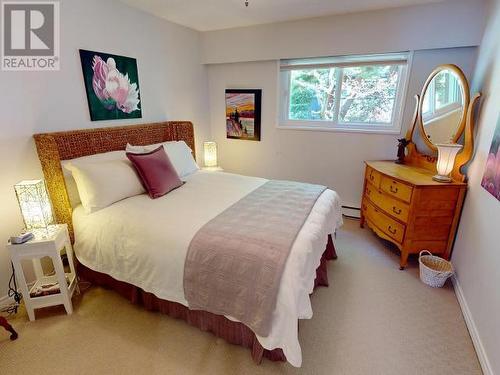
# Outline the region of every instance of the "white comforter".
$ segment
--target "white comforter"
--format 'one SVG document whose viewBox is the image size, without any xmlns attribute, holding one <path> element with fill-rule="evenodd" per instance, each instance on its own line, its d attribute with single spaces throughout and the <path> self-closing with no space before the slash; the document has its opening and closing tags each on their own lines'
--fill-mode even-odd
<svg viewBox="0 0 500 375">
<path fill-rule="evenodd" d="M 185 185 L 154 201 L 144 194 L 126 199 L 87 216 L 80 205 L 74 210 L 73 219 L 76 241 L 74 247 L 78 260 L 86 266 L 96 271 L 108 274 L 114 278 L 134 285 L 161 298 L 188 306 L 183 289 L 183 277 L 184 263 L 189 244 L 195 234 L 203 225 L 250 192 L 268 180 L 220 172 L 199 171 L 187 177 Z M 326 189 L 318 199 L 295 241 L 286 264 L 281 283 L 271 331 L 267 337 L 256 336 L 265 349 L 282 348 L 288 360 L 293 366 L 300 367 L 302 360 L 301 348 L 298 339 L 298 319 L 308 319 L 313 316 L 309 295 L 313 290 L 316 269 L 326 245 L 328 234 L 334 232 L 342 223 L 340 202 L 337 193 Z"/>
</svg>

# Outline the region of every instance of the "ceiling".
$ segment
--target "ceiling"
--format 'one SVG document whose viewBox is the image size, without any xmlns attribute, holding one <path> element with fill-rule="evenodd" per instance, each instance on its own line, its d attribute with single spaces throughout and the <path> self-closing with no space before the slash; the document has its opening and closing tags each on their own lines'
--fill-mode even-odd
<svg viewBox="0 0 500 375">
<path fill-rule="evenodd" d="M 201 31 L 207 31 L 270 23 L 330 15 L 382 9 L 444 1 L 442 0 L 249 0 L 249 6 L 245 7 L 244 0 L 119 0 L 129 5 L 173 22 Z"/>
</svg>

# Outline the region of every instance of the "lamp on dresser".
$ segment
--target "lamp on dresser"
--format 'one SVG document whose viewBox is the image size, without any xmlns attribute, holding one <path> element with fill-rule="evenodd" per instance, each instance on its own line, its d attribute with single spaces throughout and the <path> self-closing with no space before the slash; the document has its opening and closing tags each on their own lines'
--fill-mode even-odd
<svg viewBox="0 0 500 375">
<path fill-rule="evenodd" d="M 440 182 L 451 182 L 452 180 L 450 176 L 455 164 L 455 159 L 457 154 L 463 147 L 462 145 L 454 143 L 450 143 L 446 144 L 436 144 L 438 151 L 438 157 L 436 167 L 438 173 L 432 177 L 434 180 Z"/>
<path fill-rule="evenodd" d="M 415 254 L 425 249 L 448 259 L 450 258 L 457 227 L 467 187 L 466 177 L 460 169 L 471 159 L 473 148 L 474 108 L 479 99 L 480 93 L 470 99 L 468 82 L 463 73 L 457 66 L 448 64 L 437 67 L 426 80 L 420 96 L 416 95 L 416 107 L 413 118 L 412 124 L 405 137 L 405 148 L 403 164 L 390 161 L 365 161 L 366 165 L 362 200 L 360 227 L 367 225 L 380 237 L 395 244 L 400 251 L 400 269 L 405 269 L 409 254 Z M 425 143 L 433 154 L 428 155 L 418 150 L 414 141 L 414 132 L 416 126 Z M 463 145 L 456 143 L 463 138 Z M 435 154 L 439 148 L 439 160 Z"/>
</svg>

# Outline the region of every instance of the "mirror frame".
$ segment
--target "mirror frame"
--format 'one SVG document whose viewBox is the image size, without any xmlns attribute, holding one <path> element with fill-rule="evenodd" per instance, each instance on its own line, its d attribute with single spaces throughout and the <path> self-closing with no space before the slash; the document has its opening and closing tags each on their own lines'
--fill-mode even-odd
<svg viewBox="0 0 500 375">
<path fill-rule="evenodd" d="M 418 111 L 418 117 L 417 122 L 424 141 L 429 148 L 434 151 L 437 151 L 437 147 L 428 139 L 424 126 L 422 116 L 422 108 L 425 94 L 432 80 L 442 71 L 449 70 L 456 74 L 463 88 L 463 99 L 464 99 L 461 119 L 454 138 L 453 137 L 452 143 L 457 143 L 464 131 L 466 123 L 466 116 L 470 101 L 470 90 L 468 81 L 463 72 L 459 67 L 453 64 L 443 64 L 434 69 L 428 77 L 422 89 L 419 100 Z"/>
</svg>

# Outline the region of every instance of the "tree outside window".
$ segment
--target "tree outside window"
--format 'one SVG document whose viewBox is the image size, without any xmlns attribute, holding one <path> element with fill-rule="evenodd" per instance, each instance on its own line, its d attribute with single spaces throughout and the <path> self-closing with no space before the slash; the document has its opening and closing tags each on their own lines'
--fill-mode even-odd
<svg viewBox="0 0 500 375">
<path fill-rule="evenodd" d="M 343 130 L 383 132 L 399 132 L 403 100 L 407 77 L 408 53 L 358 56 L 344 56 L 327 58 L 288 60 L 282 60 L 280 70 L 280 82 L 282 93 L 280 100 L 280 127 L 302 129 Z"/>
</svg>

